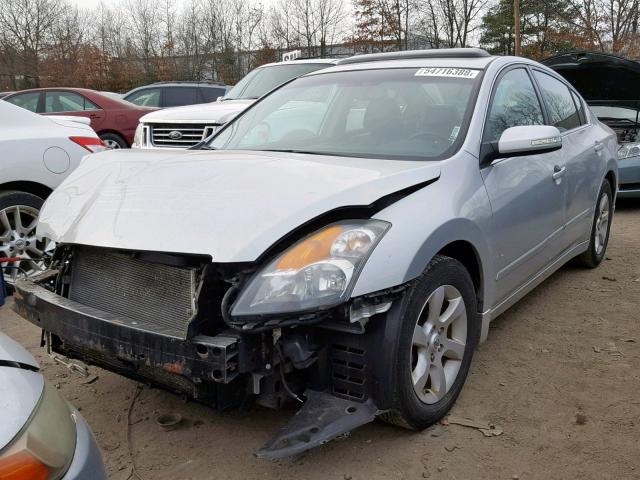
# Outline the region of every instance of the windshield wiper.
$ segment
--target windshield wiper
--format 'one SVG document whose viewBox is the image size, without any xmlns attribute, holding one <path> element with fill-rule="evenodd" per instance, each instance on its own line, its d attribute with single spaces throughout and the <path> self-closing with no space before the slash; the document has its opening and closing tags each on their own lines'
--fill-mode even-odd
<svg viewBox="0 0 640 480">
<path fill-rule="evenodd" d="M 262 149 L 262 151 L 278 152 L 285 153 L 310 154 L 308 155 L 331 155 L 331 154 L 324 152 L 318 152 L 302 150 L 294 149 Z"/>
</svg>

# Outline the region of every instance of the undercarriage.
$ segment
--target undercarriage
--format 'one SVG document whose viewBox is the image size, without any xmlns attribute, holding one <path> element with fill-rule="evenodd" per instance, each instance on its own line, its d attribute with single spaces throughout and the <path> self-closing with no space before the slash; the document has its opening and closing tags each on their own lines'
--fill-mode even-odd
<svg viewBox="0 0 640 480">
<path fill-rule="evenodd" d="M 240 286 L 256 269 L 251 264 L 215 265 L 208 257 L 125 251 L 83 246 L 62 246 L 57 249 L 53 268 L 41 275 L 15 282 L 15 310 L 43 330 L 43 341 L 51 350 L 208 404 L 222 411 L 237 408 L 252 402 L 271 408 L 279 408 L 288 403 L 300 404 L 300 410 L 256 455 L 266 458 L 276 458 L 302 452 L 374 419 L 376 415 L 392 407 L 394 342 L 385 341 L 396 336 L 399 323 L 392 318 L 398 314 L 402 287 L 353 301 L 335 308 L 293 316 L 254 318 L 243 321 L 229 318 L 229 308 Z"/>
</svg>

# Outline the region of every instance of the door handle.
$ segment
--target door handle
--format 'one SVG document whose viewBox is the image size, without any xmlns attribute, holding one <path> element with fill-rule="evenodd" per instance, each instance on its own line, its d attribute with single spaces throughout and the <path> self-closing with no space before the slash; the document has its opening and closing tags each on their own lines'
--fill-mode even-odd
<svg viewBox="0 0 640 480">
<path fill-rule="evenodd" d="M 604 146 L 601 142 L 597 141 L 595 141 L 594 149 L 596 152 L 600 152 L 604 147 Z"/>
<path fill-rule="evenodd" d="M 557 180 L 561 178 L 565 175 L 566 171 L 566 166 L 559 167 L 561 166 L 555 164 L 554 168 L 554 172 L 552 175 L 553 180 Z"/>
</svg>

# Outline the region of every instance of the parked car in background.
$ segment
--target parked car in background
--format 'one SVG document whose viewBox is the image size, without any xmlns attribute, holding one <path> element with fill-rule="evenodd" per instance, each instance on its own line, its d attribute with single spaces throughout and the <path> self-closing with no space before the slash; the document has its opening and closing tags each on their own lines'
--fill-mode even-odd
<svg viewBox="0 0 640 480">
<path fill-rule="evenodd" d="M 0 479 L 15 480 L 106 480 L 106 475 L 99 449 L 88 425 L 80 413 L 62 398 L 56 389 L 45 381 L 39 370 L 39 363 L 23 347 L 0 331 Z"/>
<path fill-rule="evenodd" d="M 640 197 L 640 62 L 615 55 L 596 52 L 570 52 L 547 58 L 542 63 L 553 69 L 569 81 L 578 91 L 588 103 L 593 113 L 604 123 L 616 132 L 620 147 L 618 151 L 619 169 L 619 188 L 618 197 Z"/>
<path fill-rule="evenodd" d="M 1 263 L 0 267 L 10 267 L 9 276 L 14 280 L 20 271 L 31 275 L 43 268 L 42 257 L 51 246 L 46 239 L 37 239 L 35 235 L 36 221 L 42 204 L 54 188 L 58 186 L 67 175 L 77 167 L 82 157 L 88 154 L 106 150 L 105 145 L 89 125 L 89 120 L 83 117 L 41 116 L 0 100 L 0 180 L 0 257 L 21 258 L 22 260 Z"/>
<path fill-rule="evenodd" d="M 215 101 L 220 97 L 224 96 L 228 89 L 225 84 L 218 82 L 193 82 L 171 81 L 169 82 L 159 82 L 131 90 L 123 96 L 123 99 L 136 105 L 163 108 L 206 103 Z"/>
<path fill-rule="evenodd" d="M 343 60 L 338 65 L 300 77 L 267 94 L 195 150 L 106 152 L 90 157 L 51 195 L 41 214 L 38 232 L 59 242 L 51 271 L 16 282 L 16 310 L 26 319 L 51 334 L 51 348 L 65 355 L 88 359 L 109 370 L 187 394 L 226 410 L 253 401 L 277 409 L 289 400 L 305 404 L 258 454 L 267 459 L 299 453 L 378 417 L 391 423 L 419 431 L 440 420 L 452 407 L 465 382 L 477 344 L 489 334 L 489 323 L 571 259 L 593 269 L 605 258 L 617 186 L 617 143 L 614 133 L 591 114 L 576 91 L 558 74 L 534 61 L 518 57 L 494 57 L 479 49 L 443 49 L 364 55 Z"/>
<path fill-rule="evenodd" d="M 105 95 L 93 90 L 77 88 L 43 88 L 20 91 L 5 97 L 5 101 L 42 115 L 68 115 L 86 117 L 90 119 L 92 127 L 109 148 L 116 149 L 129 147 L 133 141 L 135 131 L 139 121 L 140 117 L 156 109 L 137 106 L 125 101 Z"/>
<path fill-rule="evenodd" d="M 232 88 L 226 94 L 219 102 L 160 110 L 147 115 L 141 119 L 132 148 L 188 148 L 198 144 L 260 97 L 280 85 L 298 76 L 331 66 L 338 61 L 334 59 L 306 59 L 266 64 L 251 71 Z"/>
</svg>

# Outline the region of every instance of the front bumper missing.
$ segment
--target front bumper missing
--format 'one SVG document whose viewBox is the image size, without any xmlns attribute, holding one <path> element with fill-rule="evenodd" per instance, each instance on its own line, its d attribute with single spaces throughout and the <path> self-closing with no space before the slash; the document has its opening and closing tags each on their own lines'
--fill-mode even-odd
<svg viewBox="0 0 640 480">
<path fill-rule="evenodd" d="M 223 386 L 235 382 L 239 373 L 239 336 L 233 332 L 215 337 L 200 335 L 188 340 L 146 330 L 144 324 L 129 318 L 113 315 L 78 303 L 53 293 L 29 278 L 16 281 L 14 310 L 31 323 L 60 338 L 61 344 L 52 346 L 59 353 L 113 370 L 128 377 L 167 388 L 181 394 L 187 394 L 201 401 L 215 404 L 220 410 L 231 406 L 231 399 L 220 398 L 215 384 Z"/>
<path fill-rule="evenodd" d="M 241 342 L 251 340 L 234 332 L 213 337 L 200 335 L 186 340 L 161 333 L 148 331 L 137 321 L 124 317 L 119 317 L 78 303 L 56 294 L 41 286 L 33 278 L 16 281 L 14 309 L 25 319 L 61 339 L 52 347 L 58 352 L 116 372 L 128 377 L 191 396 L 197 400 L 216 406 L 220 410 L 237 406 L 242 400 L 238 393 L 246 390 L 237 386 L 242 380 L 239 364 L 248 362 L 240 357 L 243 349 L 239 348 Z M 379 412 L 371 399 L 359 402 L 337 397 L 328 393 L 308 389 L 305 393 L 306 402 L 298 411 L 256 455 L 260 458 L 275 459 L 297 454 L 327 442 L 339 435 L 372 421 Z"/>
</svg>

